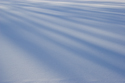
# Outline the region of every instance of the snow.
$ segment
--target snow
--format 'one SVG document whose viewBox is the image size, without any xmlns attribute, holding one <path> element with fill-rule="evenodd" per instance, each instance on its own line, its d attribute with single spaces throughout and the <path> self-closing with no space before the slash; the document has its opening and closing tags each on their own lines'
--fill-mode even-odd
<svg viewBox="0 0 125 83">
<path fill-rule="evenodd" d="M 125 81 L 125 64 L 124 66 L 125 60 L 125 1 L 123 0 L 79 0 L 0 0 L 0 83 L 124 83 Z"/>
</svg>

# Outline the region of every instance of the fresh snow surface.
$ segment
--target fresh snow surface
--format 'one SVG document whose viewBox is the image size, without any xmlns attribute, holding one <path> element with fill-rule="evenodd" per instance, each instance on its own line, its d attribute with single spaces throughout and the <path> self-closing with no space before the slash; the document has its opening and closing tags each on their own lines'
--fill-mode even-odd
<svg viewBox="0 0 125 83">
<path fill-rule="evenodd" d="M 125 83 L 125 0 L 0 0 L 0 83 Z"/>
</svg>

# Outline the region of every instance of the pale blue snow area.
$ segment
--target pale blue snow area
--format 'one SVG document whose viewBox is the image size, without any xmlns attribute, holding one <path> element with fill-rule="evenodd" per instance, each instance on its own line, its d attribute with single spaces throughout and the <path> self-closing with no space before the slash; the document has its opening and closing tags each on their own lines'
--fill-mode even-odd
<svg viewBox="0 0 125 83">
<path fill-rule="evenodd" d="M 67 0 L 0 0 L 0 83 L 125 83 L 125 1 L 111 0 Z"/>
</svg>

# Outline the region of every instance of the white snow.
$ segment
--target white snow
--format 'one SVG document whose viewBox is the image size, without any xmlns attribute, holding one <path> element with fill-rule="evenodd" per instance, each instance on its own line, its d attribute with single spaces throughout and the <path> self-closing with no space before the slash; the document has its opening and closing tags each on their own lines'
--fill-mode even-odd
<svg viewBox="0 0 125 83">
<path fill-rule="evenodd" d="M 125 81 L 125 64 L 124 66 L 125 60 L 125 1 L 123 0 L 62 0 L 0 0 L 0 83 L 124 83 Z"/>
</svg>

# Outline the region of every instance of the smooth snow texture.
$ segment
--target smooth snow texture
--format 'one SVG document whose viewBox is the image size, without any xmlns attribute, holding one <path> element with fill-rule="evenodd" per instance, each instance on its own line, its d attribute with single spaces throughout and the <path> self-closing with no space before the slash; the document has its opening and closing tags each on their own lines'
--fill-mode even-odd
<svg viewBox="0 0 125 83">
<path fill-rule="evenodd" d="M 125 2 L 122 0 L 118 1 L 114 0 L 70 0 L 0 0 L 0 83 L 124 83 L 125 81 L 125 64 L 124 66 L 125 60 Z"/>
</svg>

